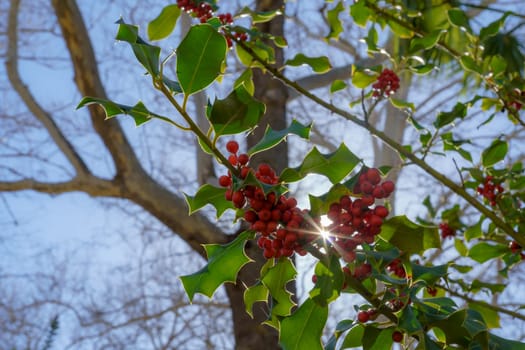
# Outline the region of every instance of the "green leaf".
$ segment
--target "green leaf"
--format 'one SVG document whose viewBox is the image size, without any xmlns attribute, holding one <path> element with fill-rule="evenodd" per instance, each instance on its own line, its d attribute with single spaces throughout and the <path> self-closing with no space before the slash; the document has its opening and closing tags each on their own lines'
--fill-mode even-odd
<svg viewBox="0 0 525 350">
<path fill-rule="evenodd" d="M 156 114 L 149 111 L 142 102 L 139 101 L 136 105 L 132 106 L 124 105 L 120 104 L 107 100 L 98 98 L 90 97 L 84 97 L 80 102 L 76 108 L 78 109 L 85 106 L 89 105 L 94 104 L 100 105 L 104 110 L 106 114 L 106 120 L 114 117 L 121 114 L 130 115 L 134 120 L 137 127 L 149 121 L 154 118 L 162 119 L 167 120 L 168 118 Z"/>
<path fill-rule="evenodd" d="M 217 217 L 219 217 L 228 209 L 234 209 L 232 202 L 225 199 L 226 188 L 215 187 L 209 184 L 205 184 L 200 188 L 194 196 L 184 195 L 189 207 L 189 213 L 190 215 L 194 213 L 202 208 L 208 204 L 214 206 L 217 212 Z"/>
<path fill-rule="evenodd" d="M 460 63 L 462 67 L 466 70 L 481 74 L 482 72 L 480 67 L 479 66 L 473 58 L 469 56 L 462 56 L 460 59 Z"/>
<path fill-rule="evenodd" d="M 360 347 L 362 344 L 362 340 L 364 333 L 365 329 L 364 325 L 360 324 L 355 324 L 350 330 L 347 334 L 342 344 L 342 349 L 352 348 L 356 347 Z"/>
<path fill-rule="evenodd" d="M 358 26 L 365 27 L 369 18 L 373 16 L 373 11 L 368 8 L 365 1 L 358 1 L 353 3 L 350 7 L 350 13 L 355 22 Z"/>
<path fill-rule="evenodd" d="M 273 130 L 268 126 L 262 139 L 247 152 L 250 155 L 252 155 L 266 150 L 272 148 L 283 141 L 286 141 L 286 138 L 290 135 L 296 135 L 308 141 L 312 124 L 306 126 L 300 123 L 294 119 L 288 128 L 281 130 Z"/>
<path fill-rule="evenodd" d="M 414 283 L 418 281 L 425 281 L 427 285 L 433 285 L 441 279 L 446 277 L 448 273 L 448 264 L 432 266 L 425 266 L 417 264 L 411 264 L 412 268 L 412 276 Z"/>
<path fill-rule="evenodd" d="M 456 238 L 454 240 L 454 245 L 456 249 L 461 256 L 467 256 L 468 252 L 468 249 L 464 243 L 462 239 Z"/>
<path fill-rule="evenodd" d="M 353 65 L 352 68 L 352 84 L 358 88 L 364 89 L 365 88 L 371 84 L 376 81 L 378 76 L 376 72 L 374 72 L 369 69 L 361 69 Z"/>
<path fill-rule="evenodd" d="M 274 55 L 274 49 L 269 46 L 259 42 L 254 43 L 251 41 L 243 43 L 247 46 L 254 52 L 255 56 L 256 55 L 265 62 L 270 63 L 274 63 L 275 58 Z M 264 71 L 265 69 L 263 65 L 252 57 L 250 53 L 244 49 L 243 49 L 241 45 L 236 45 L 235 48 L 238 57 L 241 63 L 248 67 L 256 67 L 260 68 Z"/>
<path fill-rule="evenodd" d="M 255 89 L 254 82 L 253 84 L 252 70 L 250 69 L 246 69 L 236 80 L 233 85 L 234 89 L 237 89 L 238 87 L 243 86 L 249 94 L 253 96 Z"/>
<path fill-rule="evenodd" d="M 326 176 L 333 184 L 337 183 L 344 179 L 355 167 L 361 160 L 342 143 L 339 148 L 334 152 L 326 155 L 321 154 L 317 148 L 314 148 L 308 153 L 300 166 L 296 168 L 288 168 L 283 171 L 280 176 L 280 179 L 285 182 L 293 182 L 298 181 L 309 174 L 314 173 Z"/>
<path fill-rule="evenodd" d="M 510 12 L 506 12 L 501 18 L 492 22 L 488 25 L 482 28 L 481 28 L 479 36 L 480 41 L 483 41 L 489 37 L 495 36 L 495 35 L 499 33 L 500 29 L 502 28 L 507 17 L 511 14 Z"/>
<path fill-rule="evenodd" d="M 482 226 L 483 218 L 481 218 L 477 223 L 467 228 L 464 233 L 464 236 L 467 241 L 467 242 L 473 239 L 478 238 L 482 236 Z"/>
<path fill-rule="evenodd" d="M 331 85 L 330 88 L 330 93 L 334 93 L 341 90 L 345 89 L 347 86 L 347 85 L 344 81 L 340 80 L 334 80 Z"/>
<path fill-rule="evenodd" d="M 438 29 L 422 37 L 418 37 L 411 40 L 410 45 L 410 50 L 414 52 L 414 51 L 425 50 L 432 48 L 437 45 L 440 39 L 442 34 L 446 32 L 442 31 L 444 30 Z"/>
<path fill-rule="evenodd" d="M 414 36 L 414 32 L 410 29 L 394 20 L 387 20 L 387 22 L 392 32 L 401 38 L 406 39 L 410 39 Z"/>
<path fill-rule="evenodd" d="M 260 282 L 246 289 L 244 293 L 244 300 L 246 311 L 253 319 L 253 305 L 257 302 L 263 302 L 268 303 L 269 290 L 265 285 Z"/>
<path fill-rule="evenodd" d="M 393 342 L 392 338 L 393 328 L 379 328 L 369 325 L 371 326 L 365 326 L 364 335 L 363 333 L 362 342 L 363 350 L 390 350 L 392 346 Z"/>
<path fill-rule="evenodd" d="M 267 270 L 262 277 L 262 283 L 267 287 L 274 302 L 272 306 L 272 315 L 287 316 L 291 314 L 292 308 L 296 305 L 292 300 L 292 295 L 286 288 L 286 284 L 290 281 L 294 279 L 297 273 L 294 266 L 290 260 L 291 259 L 283 258 L 278 260 L 276 264 Z"/>
<path fill-rule="evenodd" d="M 432 248 L 438 248 L 441 244 L 437 228 L 419 225 L 411 221 L 406 216 L 396 216 L 386 220 L 381 227 L 380 238 L 391 243 L 402 251 L 408 254 L 420 254 L 426 250 Z"/>
<path fill-rule="evenodd" d="M 498 244 L 490 244 L 486 242 L 482 242 L 475 245 L 470 249 L 467 256 L 478 262 L 482 263 L 494 258 L 500 257 L 510 251 L 506 245 Z"/>
<path fill-rule="evenodd" d="M 149 23 L 147 28 L 148 36 L 149 40 L 160 40 L 166 37 L 171 34 L 181 13 L 180 8 L 176 4 L 172 4 L 164 7 L 159 15 L 153 20 Z"/>
<path fill-rule="evenodd" d="M 116 37 L 117 40 L 125 41 L 129 43 L 138 61 L 141 63 L 151 76 L 157 77 L 159 73 L 159 67 L 160 47 L 151 45 L 147 43 L 138 36 L 138 27 L 133 25 L 126 24 L 121 18 L 117 23 L 119 25 Z"/>
<path fill-rule="evenodd" d="M 285 65 L 294 66 L 308 65 L 312 68 L 314 72 L 319 73 L 325 73 L 329 71 L 332 67 L 328 57 L 324 56 L 318 57 L 309 57 L 299 52 L 293 59 L 286 60 Z"/>
<path fill-rule="evenodd" d="M 184 93 L 188 95 L 198 92 L 214 82 L 221 72 L 225 60 L 227 49 L 226 39 L 220 34 L 209 24 L 202 24 L 200 25 L 192 26 L 187 34 L 178 47 L 176 52 L 177 60 L 177 77 Z"/>
<path fill-rule="evenodd" d="M 284 319 L 281 323 L 281 329 L 279 341 L 284 350 L 322 350 L 321 337 L 328 315 L 328 308 L 320 306 L 311 299 L 307 299 L 294 313 L 293 315 Z"/>
<path fill-rule="evenodd" d="M 339 14 L 344 10 L 344 6 L 342 0 L 332 9 L 327 11 L 327 15 L 326 18 L 330 28 L 330 32 L 326 37 L 326 39 L 338 39 L 340 34 L 343 32 L 343 28 L 341 22 L 339 18 Z"/>
<path fill-rule="evenodd" d="M 199 293 L 205 295 L 211 298 L 216 289 L 226 282 L 230 282 L 235 283 L 238 272 L 244 265 L 252 261 L 244 252 L 244 246 L 247 240 L 252 239 L 255 234 L 251 231 L 245 231 L 238 236 L 235 240 L 230 243 L 225 245 L 213 244 L 206 244 L 204 246 L 208 259 L 207 265 L 197 272 L 192 274 L 180 277 L 186 292 L 192 303 L 195 293 Z"/>
<path fill-rule="evenodd" d="M 415 106 L 413 103 L 397 99 L 393 98 L 391 98 L 389 99 L 392 105 L 396 108 L 402 110 L 410 109 L 413 113 L 415 110 Z"/>
<path fill-rule="evenodd" d="M 504 159 L 507 153 L 508 149 L 508 143 L 502 140 L 496 139 L 492 143 L 489 147 L 482 152 L 482 163 L 484 167 L 491 167 L 500 161 Z"/>
<path fill-rule="evenodd" d="M 310 212 L 313 217 L 320 216 L 326 214 L 329 208 L 332 203 L 338 202 L 341 196 L 351 194 L 351 190 L 346 186 L 342 184 L 336 184 L 330 188 L 328 192 L 320 196 L 309 195 L 310 207 Z"/>
<path fill-rule="evenodd" d="M 505 339 L 492 334 L 489 334 L 489 348 L 492 349 L 518 350 L 525 350 L 525 343 Z"/>
<path fill-rule="evenodd" d="M 344 277 L 338 257 L 335 254 L 330 257 L 330 266 L 328 267 L 324 265 L 324 263 L 319 261 L 316 265 L 315 270 L 315 274 L 317 278 L 317 281 L 314 287 L 309 294 L 311 299 L 322 306 L 326 306 L 331 302 L 338 298 L 344 281 Z"/>
<path fill-rule="evenodd" d="M 440 112 L 437 117 L 436 121 L 432 124 L 437 128 L 441 128 L 452 123 L 456 118 L 463 119 L 467 114 L 467 108 L 465 104 L 457 102 L 451 112 Z"/>
<path fill-rule="evenodd" d="M 410 334 L 412 334 L 423 330 L 423 326 L 418 319 L 417 316 L 412 307 L 408 306 L 402 310 L 398 323 L 399 327 L 405 330 Z"/>
<path fill-rule="evenodd" d="M 468 17 L 463 11 L 458 8 L 453 8 L 448 10 L 448 16 L 449 22 L 453 25 L 464 29 L 470 32 L 471 30 Z"/>
<path fill-rule="evenodd" d="M 216 137 L 224 135 L 237 134 L 253 128 L 257 125 L 265 110 L 265 105 L 256 100 L 241 84 L 224 99 L 216 99 L 212 106 L 209 118 L 214 130 Z"/>
<path fill-rule="evenodd" d="M 269 22 L 270 21 L 277 16 L 282 15 L 282 11 L 279 9 L 274 10 L 270 11 L 260 12 L 262 11 L 254 11 L 247 7 L 244 7 L 238 14 L 239 16 L 243 16 L 248 15 L 251 19 L 253 24 Z"/>
<path fill-rule="evenodd" d="M 480 313 L 488 328 L 500 328 L 500 320 L 498 312 L 492 308 L 489 304 L 479 301 L 481 302 L 471 302 L 468 304 L 470 309 L 475 310 Z"/>
</svg>

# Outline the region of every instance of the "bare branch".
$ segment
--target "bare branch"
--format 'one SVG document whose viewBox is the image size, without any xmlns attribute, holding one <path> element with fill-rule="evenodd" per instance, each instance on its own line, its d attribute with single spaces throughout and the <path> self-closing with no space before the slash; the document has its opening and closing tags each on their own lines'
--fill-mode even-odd
<svg viewBox="0 0 525 350">
<path fill-rule="evenodd" d="M 9 11 L 8 32 L 7 30 L 8 43 L 6 67 L 8 78 L 14 89 L 32 113 L 44 126 L 53 140 L 64 155 L 70 162 L 78 174 L 88 174 L 89 170 L 84 162 L 76 151 L 71 143 L 67 139 L 51 117 L 37 102 L 27 87 L 23 82 L 18 71 L 18 36 L 17 32 L 18 22 L 18 13 L 20 0 L 13 0 Z"/>
</svg>

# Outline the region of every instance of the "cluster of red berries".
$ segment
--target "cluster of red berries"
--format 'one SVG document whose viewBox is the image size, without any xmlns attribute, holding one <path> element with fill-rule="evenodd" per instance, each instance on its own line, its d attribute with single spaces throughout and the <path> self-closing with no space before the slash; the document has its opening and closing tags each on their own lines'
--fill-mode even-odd
<svg viewBox="0 0 525 350">
<path fill-rule="evenodd" d="M 282 195 L 278 196 L 273 191 L 265 194 L 262 188 L 252 185 L 248 185 L 234 190 L 231 174 L 219 177 L 219 185 L 228 188 L 225 195 L 226 199 L 232 201 L 235 208 L 244 209 L 244 219 L 249 223 L 252 230 L 256 231 L 259 236 L 257 243 L 263 250 L 263 254 L 267 259 L 282 256 L 291 256 L 295 252 L 301 255 L 306 255 L 305 245 L 316 237 L 307 231 L 312 229 L 309 222 L 305 218 L 308 212 L 302 211 L 298 208 L 296 199 Z M 239 146 L 236 141 L 229 141 L 226 146 L 230 154 L 228 159 L 231 165 L 238 168 L 241 179 L 245 179 L 252 171 L 259 182 L 273 186 L 279 183 L 279 179 L 274 170 L 268 164 L 260 164 L 256 172 L 248 166 L 249 158 L 248 154 L 238 154 Z"/>
<path fill-rule="evenodd" d="M 387 265 L 386 270 L 391 273 L 400 278 L 405 278 L 406 276 L 406 272 L 402 263 L 401 259 L 397 258 L 391 262 Z"/>
<path fill-rule="evenodd" d="M 400 82 L 399 78 L 396 73 L 389 69 L 385 68 L 380 74 L 376 82 L 372 85 L 373 91 L 373 97 L 378 98 L 383 97 L 388 98 L 398 90 L 400 86 L 399 82 Z"/>
<path fill-rule="evenodd" d="M 494 180 L 492 176 L 487 176 L 484 181 L 483 185 L 481 185 L 477 188 L 477 192 L 481 195 L 488 200 L 491 206 L 495 206 L 498 199 L 501 194 L 504 190 L 500 184 L 493 181 Z"/>
<path fill-rule="evenodd" d="M 454 237 L 456 234 L 456 230 L 450 227 L 448 223 L 444 222 L 443 222 L 439 224 L 439 228 L 441 232 L 441 235 L 442 239 L 446 239 L 448 237 Z"/>
<path fill-rule="evenodd" d="M 188 0 L 177 0 L 177 5 L 181 10 L 185 11 L 189 14 L 199 19 L 201 23 L 205 23 L 213 17 L 213 10 L 212 6 L 208 3 L 204 1 Z M 233 46 L 233 40 L 238 41 L 245 41 L 248 39 L 248 35 L 244 32 L 233 32 L 233 39 L 225 35 L 226 40 L 229 48 Z M 233 17 L 231 13 L 225 13 L 223 14 L 218 14 L 217 17 L 222 24 L 223 25 L 229 25 L 233 24 Z M 221 32 L 224 36 L 224 32 Z"/>
<path fill-rule="evenodd" d="M 204 1 L 184 0 L 177 0 L 177 5 L 181 10 L 185 11 L 189 14 L 199 19 L 201 23 L 205 23 L 213 17 L 213 9 L 211 5 Z"/>
<path fill-rule="evenodd" d="M 354 188 L 354 194 L 362 194 L 362 197 L 353 200 L 347 195 L 341 197 L 338 203 L 331 203 L 327 216 L 332 222 L 327 228 L 329 232 L 334 238 L 332 242 L 335 248 L 346 262 L 353 262 L 356 256 L 354 250 L 357 246 L 363 243 L 373 244 L 376 235 L 379 234 L 384 219 L 388 216 L 389 212 L 387 208 L 381 205 L 377 205 L 373 208 L 370 207 L 375 204 L 375 199 L 379 199 L 387 197 L 391 194 L 394 189 L 394 185 L 392 181 L 386 181 L 381 183 L 380 171 L 374 168 L 369 168 L 360 175 L 357 183 Z"/>
</svg>

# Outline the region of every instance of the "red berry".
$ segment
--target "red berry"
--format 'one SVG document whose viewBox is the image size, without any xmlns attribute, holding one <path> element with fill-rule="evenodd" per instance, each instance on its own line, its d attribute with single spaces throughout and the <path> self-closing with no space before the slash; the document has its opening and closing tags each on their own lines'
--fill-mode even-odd
<svg viewBox="0 0 525 350">
<path fill-rule="evenodd" d="M 388 216 L 389 212 L 387 208 L 383 206 L 379 205 L 375 207 L 374 212 L 377 215 L 382 218 L 384 218 Z"/>
<path fill-rule="evenodd" d="M 366 175 L 366 176 L 368 180 L 371 184 L 376 185 L 381 181 L 381 176 L 379 170 L 375 168 L 371 168 L 367 170 Z"/>
<path fill-rule="evenodd" d="M 244 213 L 244 218 L 247 222 L 251 223 L 255 223 L 253 222 L 257 221 L 257 215 L 254 211 L 250 210 L 249 210 Z"/>
<path fill-rule="evenodd" d="M 219 185 L 223 187 L 227 187 L 231 185 L 231 178 L 228 176 L 224 175 L 219 177 Z"/>
<path fill-rule="evenodd" d="M 243 153 L 238 156 L 238 163 L 241 165 L 246 165 L 249 161 L 249 156 L 247 154 Z"/>
<path fill-rule="evenodd" d="M 381 186 L 384 191 L 385 191 L 386 195 L 387 196 L 391 194 L 394 191 L 395 187 L 394 183 L 391 181 L 385 181 Z"/>
<path fill-rule="evenodd" d="M 402 335 L 404 334 L 398 331 L 394 331 L 392 334 L 392 339 L 393 341 L 398 343 L 402 342 L 404 336 Z"/>
<path fill-rule="evenodd" d="M 237 156 L 233 154 L 231 154 L 228 158 L 229 163 L 233 166 L 236 166 L 238 162 Z"/>
<path fill-rule="evenodd" d="M 229 140 L 226 146 L 227 151 L 233 154 L 237 153 L 238 149 L 239 149 L 239 145 L 236 141 L 232 140 Z"/>
<path fill-rule="evenodd" d="M 232 201 L 235 207 L 240 208 L 242 208 L 244 205 L 246 201 L 244 196 L 242 192 L 240 191 L 235 191 L 232 196 Z"/>
<path fill-rule="evenodd" d="M 365 323 L 369 321 L 370 319 L 370 315 L 365 311 L 361 311 L 357 313 L 357 318 L 360 323 Z"/>
</svg>

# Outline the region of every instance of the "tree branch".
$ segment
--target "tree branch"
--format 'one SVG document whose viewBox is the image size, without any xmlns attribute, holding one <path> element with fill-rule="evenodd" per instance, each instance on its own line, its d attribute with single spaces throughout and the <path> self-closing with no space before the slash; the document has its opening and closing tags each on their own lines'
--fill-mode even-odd
<svg viewBox="0 0 525 350">
<path fill-rule="evenodd" d="M 89 170 L 84 162 L 76 151 L 73 146 L 58 127 L 52 118 L 37 102 L 27 87 L 23 82 L 18 71 L 18 16 L 20 0 L 12 0 L 10 9 L 9 10 L 7 36 L 8 42 L 6 68 L 9 81 L 22 100 L 36 119 L 44 126 L 55 143 L 74 168 L 77 174 L 88 174 Z"/>
</svg>

